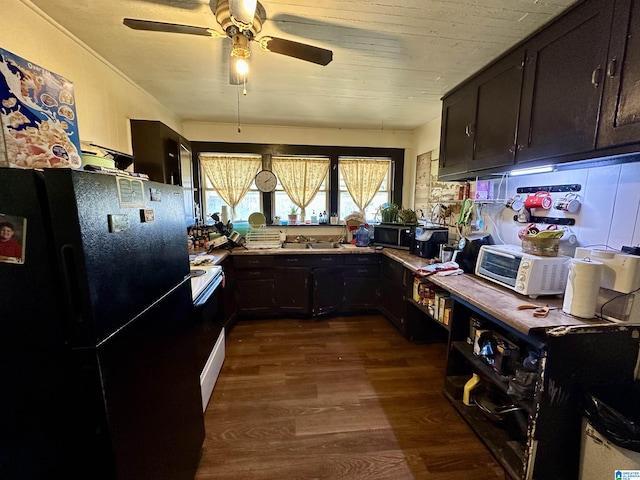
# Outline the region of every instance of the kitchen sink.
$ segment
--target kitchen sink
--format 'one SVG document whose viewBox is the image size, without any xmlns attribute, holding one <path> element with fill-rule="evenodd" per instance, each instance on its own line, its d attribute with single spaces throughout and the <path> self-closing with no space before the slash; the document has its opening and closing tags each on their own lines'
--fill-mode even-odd
<svg viewBox="0 0 640 480">
<path fill-rule="evenodd" d="M 290 243 L 286 243 L 281 247 L 284 249 L 292 249 L 296 250 L 303 249 L 337 249 L 341 248 L 340 243 L 336 242 L 307 242 L 303 243 L 291 242 Z"/>
<path fill-rule="evenodd" d="M 287 249 L 296 249 L 296 250 L 300 249 L 304 249 L 308 248 L 308 244 L 306 243 L 284 243 L 282 247 L 282 248 Z"/>
<path fill-rule="evenodd" d="M 337 249 L 341 248 L 341 245 L 337 242 L 318 242 L 314 243 L 309 243 L 309 248 L 314 249 Z"/>
</svg>

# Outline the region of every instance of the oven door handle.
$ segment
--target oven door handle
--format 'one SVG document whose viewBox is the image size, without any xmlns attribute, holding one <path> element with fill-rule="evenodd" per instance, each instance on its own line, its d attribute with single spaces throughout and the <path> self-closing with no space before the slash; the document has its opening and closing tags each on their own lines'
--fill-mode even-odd
<svg viewBox="0 0 640 480">
<path fill-rule="evenodd" d="M 511 254 L 506 253 L 493 250 L 489 251 L 487 251 L 486 250 L 485 255 L 495 255 L 500 256 L 514 260 L 517 258 L 517 257 Z"/>
<path fill-rule="evenodd" d="M 205 304 L 218 287 L 222 284 L 223 276 L 220 274 L 214 279 L 208 285 L 199 296 L 195 299 L 194 304 L 195 308 Z"/>
</svg>

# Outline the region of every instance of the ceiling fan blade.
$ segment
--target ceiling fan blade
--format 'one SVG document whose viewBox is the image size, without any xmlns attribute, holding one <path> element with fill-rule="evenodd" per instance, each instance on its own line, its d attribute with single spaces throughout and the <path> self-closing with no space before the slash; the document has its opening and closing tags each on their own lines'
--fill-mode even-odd
<svg viewBox="0 0 640 480">
<path fill-rule="evenodd" d="M 263 37 L 257 41 L 263 50 L 288 56 L 325 66 L 331 62 L 333 58 L 333 51 L 289 40 L 282 39 L 274 37 Z"/>
<path fill-rule="evenodd" d="M 212 37 L 226 37 L 226 36 L 209 28 L 185 25 L 152 21 L 126 18 L 122 22 L 128 27 L 137 30 L 151 31 L 173 33 L 177 33 L 194 35 Z"/>
<path fill-rule="evenodd" d="M 257 0 L 229 0 L 229 8 L 232 21 L 235 25 L 244 30 L 250 29 L 253 24 L 256 11 Z"/>
</svg>

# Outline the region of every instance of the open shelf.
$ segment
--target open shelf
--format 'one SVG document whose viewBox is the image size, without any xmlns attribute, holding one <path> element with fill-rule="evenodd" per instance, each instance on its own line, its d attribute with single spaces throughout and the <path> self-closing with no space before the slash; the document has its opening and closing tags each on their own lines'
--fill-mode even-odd
<svg viewBox="0 0 640 480">
<path fill-rule="evenodd" d="M 406 300 L 407 302 L 423 313 L 431 320 L 442 328 L 448 332 L 450 331 L 449 325 L 445 325 L 445 324 L 439 321 L 431 315 L 427 306 L 417 303 L 413 298 L 407 297 Z"/>
<path fill-rule="evenodd" d="M 526 445 L 516 440 L 511 439 L 506 431 L 493 423 L 487 419 L 477 406 L 468 407 L 461 401 L 453 399 L 446 391 L 445 394 L 456 410 L 467 423 L 477 436 L 487 447 L 497 461 L 511 478 L 518 479 L 522 478 Z"/>
<path fill-rule="evenodd" d="M 472 346 L 462 341 L 455 341 L 451 343 L 453 349 L 460 353 L 471 365 L 474 371 L 484 378 L 488 380 L 497 387 L 501 391 L 506 394 L 508 393 L 508 387 L 507 378 L 496 373 L 490 366 L 477 356 L 473 354 L 473 350 Z M 528 414 L 532 414 L 533 410 L 533 405 L 532 401 L 518 400 L 513 401 L 524 408 Z"/>
</svg>

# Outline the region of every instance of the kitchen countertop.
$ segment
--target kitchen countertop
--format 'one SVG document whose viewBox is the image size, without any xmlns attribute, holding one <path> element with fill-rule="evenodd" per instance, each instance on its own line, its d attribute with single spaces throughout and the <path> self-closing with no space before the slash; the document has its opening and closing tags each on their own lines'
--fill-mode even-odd
<svg viewBox="0 0 640 480">
<path fill-rule="evenodd" d="M 548 333 L 557 328 L 561 331 L 566 331 L 568 327 L 615 327 L 616 324 L 598 319 L 586 320 L 571 316 L 562 312 L 562 299 L 555 296 L 544 296 L 534 299 L 516 293 L 507 288 L 474 275 L 464 273 L 460 275 L 444 276 L 433 275 L 428 277 L 431 282 L 445 289 L 454 295 L 507 325 L 526 335 L 537 333 Z M 386 249 L 382 251 L 389 257 L 401 263 L 414 272 L 423 267 L 429 265 L 429 261 L 400 250 Z M 559 308 L 549 311 L 547 317 L 541 318 L 533 317 L 533 310 L 517 310 L 518 305 L 529 304 L 542 306 L 546 305 Z"/>
<path fill-rule="evenodd" d="M 239 255 L 303 255 L 326 254 L 328 253 L 340 255 L 349 254 L 375 254 L 376 252 L 375 247 L 357 247 L 352 244 L 342 244 L 337 248 L 313 248 L 298 249 L 276 248 L 269 248 L 251 249 L 237 248 L 233 249 L 231 254 L 234 256 Z"/>
<path fill-rule="evenodd" d="M 461 275 L 445 276 L 432 275 L 428 277 L 431 282 L 443 288 L 464 301 L 525 335 L 551 333 L 555 328 L 564 331 L 571 327 L 579 328 L 588 327 L 611 327 L 617 324 L 600 320 L 585 320 L 562 313 L 562 299 L 555 296 L 545 296 L 534 299 L 516 293 L 507 288 L 473 275 L 465 273 Z M 382 254 L 398 262 L 413 272 L 432 264 L 430 260 L 411 254 L 405 250 L 386 248 L 377 251 L 374 247 L 357 247 L 351 244 L 345 244 L 338 248 L 316 249 L 286 249 L 282 248 L 262 249 L 250 249 L 238 248 L 231 250 L 215 250 L 209 254 L 215 257 L 214 263 L 219 264 L 230 255 L 313 255 L 330 253 L 339 255 L 350 254 Z M 541 318 L 533 317 L 532 310 L 517 310 L 518 306 L 523 304 L 546 305 L 559 308 L 549 311 L 547 317 Z"/>
</svg>

